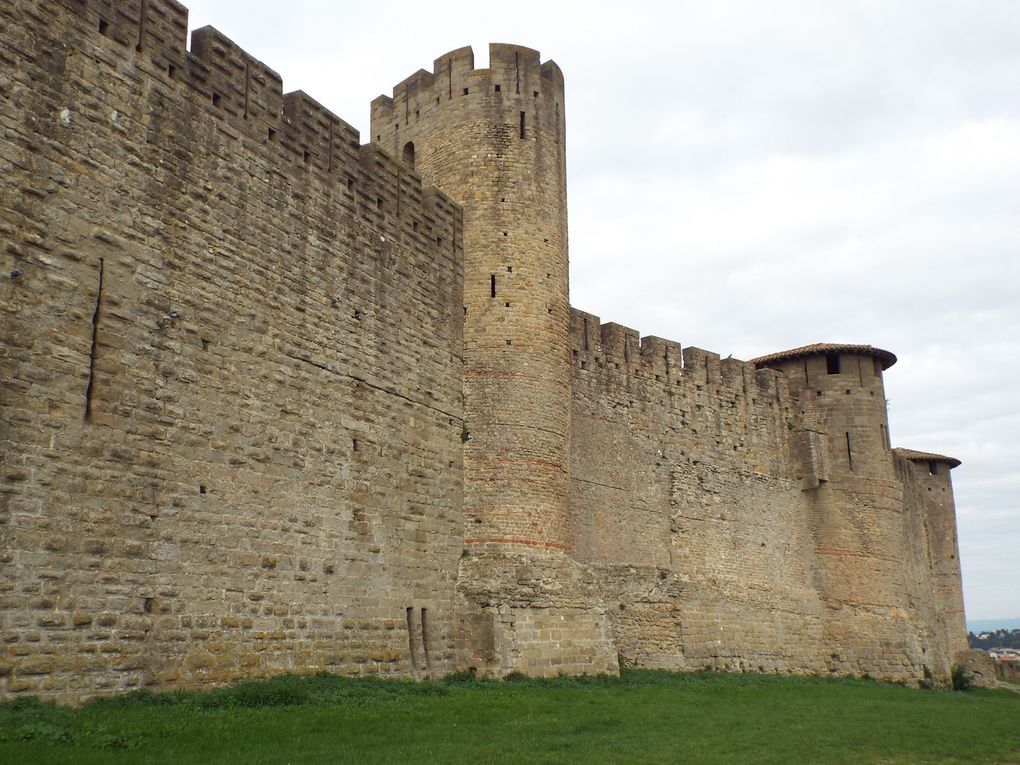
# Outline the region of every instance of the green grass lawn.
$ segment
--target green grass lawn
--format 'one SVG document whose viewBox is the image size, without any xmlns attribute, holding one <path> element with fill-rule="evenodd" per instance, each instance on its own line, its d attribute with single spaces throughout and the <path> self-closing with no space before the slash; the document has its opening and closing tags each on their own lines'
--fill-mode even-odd
<svg viewBox="0 0 1020 765">
<path fill-rule="evenodd" d="M 619 678 L 564 678 L 545 680 L 407 682 L 345 679 L 326 675 L 276 678 L 204 693 L 134 694 L 70 709 L 27 700 L 0 706 L 0 763 L 380 763 L 884 763 L 1020 763 L 1020 694 L 1006 690 L 926 691 L 862 680 L 838 680 L 745 674 L 627 671 Z"/>
</svg>

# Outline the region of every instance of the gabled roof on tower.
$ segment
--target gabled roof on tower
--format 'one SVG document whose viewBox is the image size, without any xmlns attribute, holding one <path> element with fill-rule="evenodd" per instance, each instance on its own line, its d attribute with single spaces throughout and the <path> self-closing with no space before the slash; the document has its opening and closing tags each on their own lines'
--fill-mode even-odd
<svg viewBox="0 0 1020 765">
<path fill-rule="evenodd" d="M 749 360 L 758 368 L 766 367 L 773 363 L 811 356 L 822 355 L 829 353 L 850 353 L 871 356 L 881 361 L 883 370 L 887 369 L 897 362 L 897 358 L 893 353 L 870 345 L 859 344 L 816 343 L 759 357 Z"/>
<path fill-rule="evenodd" d="M 948 456 L 935 453 L 924 452 L 903 448 L 895 448 L 893 451 L 900 456 L 910 461 L 925 462 L 939 462 L 947 464 L 952 468 L 957 467 L 963 463 L 958 459 Z"/>
</svg>

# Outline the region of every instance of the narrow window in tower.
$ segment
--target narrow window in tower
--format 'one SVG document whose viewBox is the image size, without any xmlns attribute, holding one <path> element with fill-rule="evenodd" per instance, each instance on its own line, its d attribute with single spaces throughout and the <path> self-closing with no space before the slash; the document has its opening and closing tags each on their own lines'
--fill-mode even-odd
<svg viewBox="0 0 1020 765">
<path fill-rule="evenodd" d="M 583 350 L 587 352 L 589 349 L 589 341 L 588 337 L 589 327 L 587 316 L 583 320 Z"/>
<path fill-rule="evenodd" d="M 415 147 L 413 142 L 409 141 L 404 145 L 402 155 L 404 163 L 413 170 L 415 167 Z"/>
<path fill-rule="evenodd" d="M 490 277 L 490 295 L 492 298 L 496 298 L 496 277 L 494 273 Z"/>
<path fill-rule="evenodd" d="M 520 113 L 520 138 L 525 140 L 526 134 L 526 114 L 523 110 Z"/>
<path fill-rule="evenodd" d="M 463 87 L 463 95 L 465 95 L 465 96 L 469 94 L 469 88 L 465 87 L 464 89 Z"/>
<path fill-rule="evenodd" d="M 838 353 L 831 352 L 826 354 L 826 361 L 827 373 L 831 375 L 840 373 L 840 357 Z"/>
<path fill-rule="evenodd" d="M 933 476 L 938 474 L 938 463 L 935 461 L 929 461 L 928 466 L 929 475 Z"/>
<path fill-rule="evenodd" d="M 108 34 L 109 25 L 107 21 L 103 18 L 99 18 L 98 23 L 98 29 L 99 33 L 105 36 Z"/>
<path fill-rule="evenodd" d="M 501 92 L 501 86 L 500 84 L 497 84 L 494 86 L 495 92 Z"/>
<path fill-rule="evenodd" d="M 852 451 L 851 437 L 849 432 L 846 432 L 846 441 L 848 460 L 848 464 L 851 471 L 855 471 Z"/>
</svg>

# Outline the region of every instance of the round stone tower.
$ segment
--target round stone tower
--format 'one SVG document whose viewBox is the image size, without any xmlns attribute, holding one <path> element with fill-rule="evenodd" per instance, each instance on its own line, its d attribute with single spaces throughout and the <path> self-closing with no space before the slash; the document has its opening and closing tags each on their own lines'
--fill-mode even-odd
<svg viewBox="0 0 1020 765">
<path fill-rule="evenodd" d="M 457 49 L 435 60 L 433 72 L 420 71 L 372 103 L 371 139 L 462 206 L 464 223 L 464 550 L 457 585 L 464 603 L 459 640 L 463 665 L 491 675 L 517 670 L 533 674 L 616 671 L 617 665 L 607 619 L 591 572 L 572 560 L 569 497 L 571 374 L 563 76 L 555 62 L 542 62 L 538 51 L 514 45 L 491 44 L 489 69 L 475 69 L 471 48 Z M 552 630 L 560 637 L 556 642 L 538 637 Z"/>
<path fill-rule="evenodd" d="M 923 508 L 936 606 L 942 621 L 947 641 L 948 658 L 953 662 L 958 653 L 968 650 L 954 498 L 950 471 L 961 464 L 961 460 L 943 455 L 900 448 L 894 451 L 909 464 L 912 476 L 917 485 L 917 498 Z"/>
<path fill-rule="evenodd" d="M 883 372 L 897 361 L 892 353 L 866 345 L 819 343 L 754 359 L 755 365 L 784 371 L 792 393 L 797 397 L 805 426 L 804 449 L 814 479 L 807 485 L 815 547 L 816 584 L 829 612 L 824 636 L 831 669 L 842 674 L 866 674 L 893 679 L 920 677 L 926 664 L 926 624 L 912 609 L 905 565 L 909 556 L 903 490 L 897 475 L 889 438 Z"/>
<path fill-rule="evenodd" d="M 564 551 L 569 548 L 568 495 L 570 372 L 566 184 L 563 117 L 563 78 L 555 62 L 541 63 L 538 51 L 518 46 L 492 44 L 489 69 L 474 69 L 472 49 L 460 48 L 434 61 L 434 73 L 420 72 L 395 87 L 393 97 L 373 101 L 371 127 L 373 141 L 420 172 L 424 184 L 438 187 L 462 206 L 464 217 L 465 491 L 465 544 L 470 548 L 526 548 L 532 551 Z"/>
</svg>

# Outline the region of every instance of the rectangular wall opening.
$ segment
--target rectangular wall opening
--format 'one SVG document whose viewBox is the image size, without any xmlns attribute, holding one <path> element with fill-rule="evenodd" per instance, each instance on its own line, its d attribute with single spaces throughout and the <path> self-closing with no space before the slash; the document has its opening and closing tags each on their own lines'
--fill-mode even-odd
<svg viewBox="0 0 1020 765">
<path fill-rule="evenodd" d="M 855 470 L 852 450 L 851 437 L 849 431 L 846 434 L 846 446 L 848 459 L 848 463 L 849 467 L 852 472 Z"/>
<path fill-rule="evenodd" d="M 840 374 L 840 355 L 837 353 L 831 352 L 825 354 L 827 374 Z"/>
<path fill-rule="evenodd" d="M 430 675 L 432 672 L 432 667 L 430 653 L 428 631 L 427 608 L 423 607 L 420 609 L 421 625 L 421 637 L 426 669 Z"/>
<path fill-rule="evenodd" d="M 523 110 L 520 113 L 520 138 L 525 140 L 526 134 L 526 114 Z"/>
<path fill-rule="evenodd" d="M 497 293 L 496 292 L 496 277 L 493 273 L 490 277 L 490 297 L 495 298 Z"/>
</svg>

